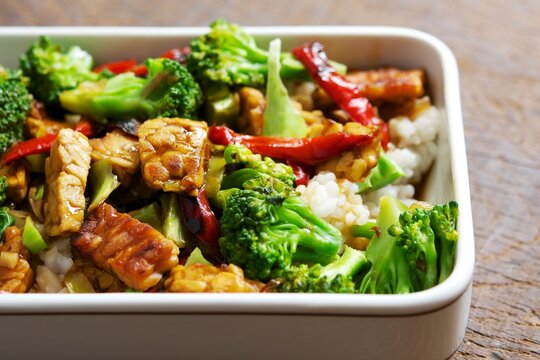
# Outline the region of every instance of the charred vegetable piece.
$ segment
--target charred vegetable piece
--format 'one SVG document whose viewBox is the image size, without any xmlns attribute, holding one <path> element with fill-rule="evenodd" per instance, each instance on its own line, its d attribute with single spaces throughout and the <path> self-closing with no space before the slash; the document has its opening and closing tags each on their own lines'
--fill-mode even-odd
<svg viewBox="0 0 540 360">
<path fill-rule="evenodd" d="M 142 173 L 149 187 L 167 192 L 175 192 L 183 194 L 196 195 L 204 183 L 204 175 L 210 153 L 210 145 L 207 139 L 207 126 L 205 122 L 176 118 L 159 118 L 144 122 L 139 129 L 139 151 L 142 168 Z"/>
<path fill-rule="evenodd" d="M 167 292 L 259 292 L 263 285 L 262 283 L 245 279 L 241 268 L 231 264 L 219 267 L 198 263 L 200 264 L 182 265 L 178 265 L 173 269 L 164 283 Z"/>
<path fill-rule="evenodd" d="M 28 261 L 29 255 L 27 250 L 22 243 L 20 230 L 13 226 L 11 226 L 6 229 L 3 243 L 0 247 L 0 293 L 4 292 L 13 293 L 24 293 L 28 291 L 32 285 L 33 277 L 33 272 Z"/>
<path fill-rule="evenodd" d="M 59 236 L 77 232 L 82 224 L 86 205 L 84 196 L 90 164 L 91 149 L 87 138 L 82 134 L 69 129 L 63 129 L 59 133 L 51 148 L 51 155 L 46 161 L 45 170 L 46 180 L 45 203 L 44 211 L 45 217 L 45 226 L 49 236 Z"/>
<path fill-rule="evenodd" d="M 217 219 L 213 211 L 210 206 L 208 199 L 206 195 L 206 190 L 202 189 L 198 194 L 196 198 L 189 197 L 182 197 L 181 202 L 182 214 L 185 226 L 191 233 L 195 235 L 200 243 L 212 251 L 218 251 L 218 241 L 220 234 L 220 227 Z"/>
<path fill-rule="evenodd" d="M 374 139 L 376 133 L 359 135 L 353 135 L 342 132 L 310 138 L 295 139 L 261 136 L 240 135 L 225 127 L 217 126 L 212 126 L 209 130 L 208 136 L 211 142 L 219 145 L 238 144 L 246 147 L 255 153 L 278 159 L 287 160 L 301 164 L 308 165 L 316 165 L 338 156 L 344 152 L 371 144 Z"/>
<path fill-rule="evenodd" d="M 119 213 L 111 206 L 105 203 L 95 209 L 85 221 L 79 233 L 72 241 L 72 246 L 84 256 L 90 257 L 95 264 L 105 270 L 112 272 L 130 287 L 137 290 L 146 290 L 158 284 L 164 273 L 174 268 L 178 263 L 178 248 L 175 244 L 149 225 L 142 223 L 126 214 Z"/>
</svg>

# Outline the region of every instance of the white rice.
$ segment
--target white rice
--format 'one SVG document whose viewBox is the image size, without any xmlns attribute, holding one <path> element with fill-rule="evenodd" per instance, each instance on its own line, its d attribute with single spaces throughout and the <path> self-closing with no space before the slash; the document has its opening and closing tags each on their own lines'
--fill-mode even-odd
<svg viewBox="0 0 540 360">
<path fill-rule="evenodd" d="M 415 186 L 430 167 L 435 157 L 437 149 L 437 137 L 440 115 L 438 110 L 432 106 L 414 119 L 403 117 L 392 118 L 389 122 L 389 127 L 391 140 L 387 154 L 391 158 L 404 170 L 405 175 L 395 183 L 374 191 L 367 192 L 361 195 L 357 194 L 358 190 L 356 184 L 344 179 L 336 179 L 335 173 L 327 172 L 322 172 L 318 174 L 309 181 L 307 186 L 300 186 L 296 189 L 301 193 L 302 200 L 308 204 L 316 214 L 339 229 L 342 233 L 346 243 L 351 237 L 349 230 L 350 226 L 354 224 L 361 225 L 369 221 L 373 221 L 377 218 L 379 211 L 379 199 L 385 195 L 390 195 L 409 205 L 418 201 L 414 199 Z"/>
<path fill-rule="evenodd" d="M 310 206 L 314 213 L 339 229 L 343 234 L 346 240 L 350 237 L 349 230 L 350 226 L 354 224 L 363 225 L 370 219 L 370 213 L 368 208 L 363 204 L 363 200 L 361 196 L 357 194 L 358 189 L 356 184 L 345 179 L 336 179 L 335 173 L 329 172 L 321 172 L 309 181 L 307 187 L 302 185 L 296 188 L 301 194 L 301 199 Z"/>
</svg>

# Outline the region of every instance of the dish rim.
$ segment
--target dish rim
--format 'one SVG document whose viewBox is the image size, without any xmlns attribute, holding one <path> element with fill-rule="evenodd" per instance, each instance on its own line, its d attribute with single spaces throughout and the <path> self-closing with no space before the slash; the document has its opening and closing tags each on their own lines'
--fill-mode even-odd
<svg viewBox="0 0 540 360">
<path fill-rule="evenodd" d="M 444 109 L 448 123 L 448 135 L 454 192 L 460 208 L 459 230 L 460 234 L 454 271 L 446 281 L 430 289 L 416 293 L 399 295 L 333 294 L 176 294 L 166 293 L 142 294 L 137 293 L 85 294 L 8 294 L 0 296 L 0 314 L 13 314 L 28 313 L 35 314 L 54 313 L 58 314 L 81 313 L 164 313 L 279 314 L 358 315 L 381 316 L 412 315 L 435 311 L 450 304 L 463 294 L 471 282 L 474 270 L 474 236 L 467 164 L 460 95 L 458 66 L 455 57 L 447 45 L 433 35 L 412 28 L 384 26 L 262 26 L 245 28 L 249 33 L 259 36 L 308 36 L 401 38 L 420 42 L 432 48 L 437 54 L 441 63 L 444 94 Z M 209 27 L 2 27 L 0 31 L 0 37 L 23 37 L 44 35 L 77 37 L 92 36 L 115 37 L 160 37 L 197 36 L 207 31 Z"/>
</svg>

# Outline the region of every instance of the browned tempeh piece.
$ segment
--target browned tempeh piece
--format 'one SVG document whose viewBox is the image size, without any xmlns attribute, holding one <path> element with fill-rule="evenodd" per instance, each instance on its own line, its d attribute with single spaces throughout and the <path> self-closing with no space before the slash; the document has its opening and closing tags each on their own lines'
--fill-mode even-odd
<svg viewBox="0 0 540 360">
<path fill-rule="evenodd" d="M 85 221 L 77 237 L 72 240 L 72 246 L 84 256 L 90 257 L 96 265 L 108 271 L 112 271 L 115 275 L 129 286 L 137 290 L 145 290 L 157 284 L 161 280 L 163 273 L 169 271 L 177 265 L 179 249 L 175 244 L 149 225 L 141 222 L 126 214 L 119 213 L 110 205 L 104 203 L 95 209 Z"/>
<path fill-rule="evenodd" d="M 138 150 L 138 140 L 126 134 L 121 129 L 116 129 L 101 138 L 90 139 L 89 142 L 92 149 L 91 157 L 93 162 L 105 159 L 109 160 L 115 172 L 119 177 L 122 184 L 126 186 L 132 182 L 133 176 L 139 169 L 140 160 Z"/>
<path fill-rule="evenodd" d="M 165 287 L 168 292 L 259 292 L 264 285 L 257 281 L 245 279 L 242 269 L 232 264 L 217 267 L 212 265 L 200 264 L 192 264 L 187 266 L 181 265 L 176 266 L 170 273 L 164 284 Z"/>
<path fill-rule="evenodd" d="M 4 233 L 4 243 L 0 247 L 0 258 L 2 258 L 0 266 L 0 292 L 21 293 L 27 292 L 32 284 L 33 276 L 33 272 L 28 262 L 29 254 L 27 249 L 22 245 L 21 232 L 17 227 L 11 226 L 6 229 Z"/>
<path fill-rule="evenodd" d="M 414 99 L 424 94 L 424 80 L 425 76 L 423 71 L 418 69 L 410 70 L 401 70 L 394 68 L 382 68 L 382 69 L 363 71 L 352 71 L 347 74 L 347 78 L 364 86 L 362 93 L 371 101 L 377 104 L 383 102 L 399 103 L 405 101 Z"/>
<path fill-rule="evenodd" d="M 142 168 L 142 172 L 148 186 L 154 189 L 193 195 L 197 195 L 199 188 L 203 185 L 206 167 L 210 152 L 210 146 L 207 136 L 208 128 L 206 122 L 175 118 L 157 118 L 143 123 L 139 129 L 139 151 Z"/>
<path fill-rule="evenodd" d="M 58 133 L 58 137 L 53 143 L 50 154 L 45 163 L 46 188 L 44 213 L 45 217 L 45 226 L 49 236 L 59 236 L 77 232 L 82 224 L 84 218 L 85 200 L 84 196 L 91 159 L 91 148 L 86 137 L 82 134 L 69 129 L 63 129 Z"/>
</svg>

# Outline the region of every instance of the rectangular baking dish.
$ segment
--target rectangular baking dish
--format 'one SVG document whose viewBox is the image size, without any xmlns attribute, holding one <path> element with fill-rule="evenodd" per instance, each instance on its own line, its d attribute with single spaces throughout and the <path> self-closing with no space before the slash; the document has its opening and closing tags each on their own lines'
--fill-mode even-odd
<svg viewBox="0 0 540 360">
<path fill-rule="evenodd" d="M 404 68 L 421 67 L 427 71 L 429 93 L 433 102 L 444 114 L 439 143 L 439 154 L 427 180 L 422 199 L 432 202 L 458 201 L 460 207 L 459 240 L 455 270 L 444 283 L 426 291 L 404 295 L 308 294 L 142 294 L 132 293 L 110 294 L 40 294 L 0 295 L 0 358 L 66 357 L 75 355 L 80 359 L 105 357 L 156 358 L 176 357 L 203 358 L 219 357 L 272 359 L 276 358 L 395 359 L 405 358 L 426 359 L 447 359 L 458 347 L 463 338 L 469 312 L 474 261 L 474 241 L 457 64 L 449 48 L 433 36 L 413 29 L 390 27 L 334 27 L 248 27 L 263 47 L 273 38 L 281 37 L 285 51 L 306 41 L 318 40 L 324 44 L 330 57 L 346 64 L 352 69 L 366 69 L 389 65 Z M 0 64 L 11 67 L 18 66 L 18 58 L 39 35 L 49 35 L 62 44 L 77 44 L 91 52 L 98 63 L 130 58 L 143 59 L 174 47 L 187 45 L 192 38 L 206 32 L 207 28 L 126 28 L 106 27 L 90 28 L 34 27 L 24 28 L 0 27 Z"/>
</svg>

